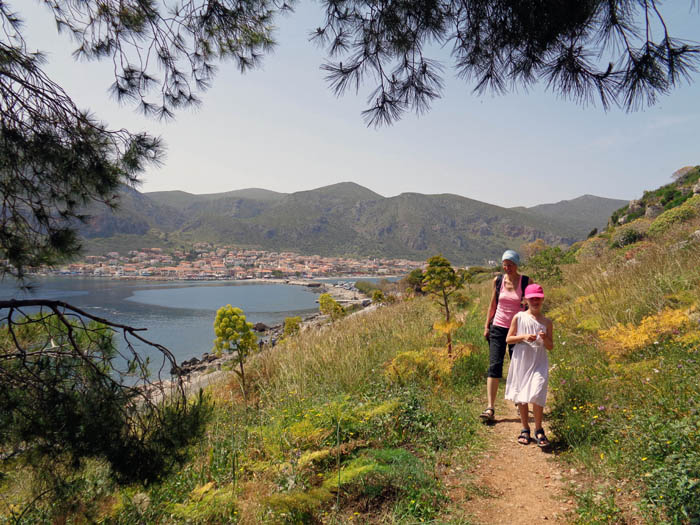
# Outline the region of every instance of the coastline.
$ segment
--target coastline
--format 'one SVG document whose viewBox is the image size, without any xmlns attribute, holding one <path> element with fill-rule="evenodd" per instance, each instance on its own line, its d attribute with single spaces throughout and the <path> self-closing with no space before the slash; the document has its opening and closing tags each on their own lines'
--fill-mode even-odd
<svg viewBox="0 0 700 525">
<path fill-rule="evenodd" d="M 198 390 L 218 381 L 230 376 L 231 370 L 223 369 L 223 365 L 234 360 L 236 356 L 235 352 L 218 356 L 208 353 L 203 353 L 201 359 L 195 357 L 178 364 L 178 369 L 171 370 L 171 379 L 164 381 L 163 386 L 173 385 L 173 377 L 179 372 L 185 394 L 189 396 Z M 276 344 L 270 344 L 270 340 L 274 337 L 279 338 L 282 334 L 283 324 L 270 327 L 259 335 L 261 343 L 267 336 L 268 342 L 260 346 L 260 352 L 252 354 L 250 358 L 255 359 L 259 353 L 277 351 Z M 302 319 L 301 330 L 306 330 L 331 326 L 325 324 L 328 316 L 317 313 Z M 351 313 L 350 316 L 367 314 L 380 306 L 370 303 L 359 310 Z"/>
<path fill-rule="evenodd" d="M 342 276 L 318 279 L 286 278 L 279 279 L 269 278 L 241 279 L 206 279 L 198 281 L 190 279 L 170 279 L 128 276 L 123 277 L 80 275 L 42 274 L 36 273 L 35 277 L 59 280 L 66 283 L 83 281 L 90 282 L 130 283 L 129 286 L 149 288 L 159 284 L 187 287 L 193 285 L 206 286 L 247 285 L 278 285 L 299 286 L 317 295 L 327 293 L 342 306 L 357 309 L 351 316 L 371 309 L 371 301 L 354 287 L 354 282 L 364 279 L 377 279 L 375 275 L 353 276 Z M 180 357 L 171 371 L 172 375 L 182 375 L 188 389 L 207 384 L 226 371 L 226 364 L 234 355 L 215 356 L 197 344 L 189 346 L 190 350 Z M 256 333 L 262 351 L 274 351 L 276 344 L 282 336 L 283 322 L 274 321 L 267 325 L 263 325 Z M 318 311 L 318 297 L 316 297 L 316 311 L 312 313 L 307 311 L 302 317 L 301 328 L 305 330 L 324 325 L 327 317 Z M 395 279 L 400 276 L 383 276 Z M 201 350 L 195 352 L 198 345 Z"/>
<path fill-rule="evenodd" d="M 306 287 L 317 293 L 328 293 L 338 302 L 345 305 L 359 304 L 366 300 L 357 290 L 348 288 L 328 281 L 352 282 L 368 279 L 399 279 L 403 275 L 360 275 L 324 277 L 311 279 L 307 278 L 256 278 L 246 279 L 212 278 L 197 279 L 155 276 L 119 276 L 121 277 L 76 274 L 36 273 L 31 275 L 41 277 L 54 277 L 70 279 L 81 279 L 115 281 L 135 281 L 147 283 L 222 283 L 245 284 L 276 284 Z"/>
</svg>

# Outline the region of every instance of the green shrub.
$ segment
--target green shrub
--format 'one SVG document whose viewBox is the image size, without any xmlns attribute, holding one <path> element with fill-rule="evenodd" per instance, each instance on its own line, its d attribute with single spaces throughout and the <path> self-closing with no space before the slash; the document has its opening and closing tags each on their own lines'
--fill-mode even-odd
<svg viewBox="0 0 700 525">
<path fill-rule="evenodd" d="M 188 523 L 198 524 L 221 523 L 231 522 L 235 517 L 235 497 L 231 486 L 219 488 L 212 481 L 193 490 L 186 502 L 171 505 L 169 510 L 172 518 L 178 518 Z"/>
<path fill-rule="evenodd" d="M 644 238 L 644 233 L 632 225 L 629 225 L 618 228 L 613 234 L 610 246 L 619 248 L 638 242 Z"/>
<path fill-rule="evenodd" d="M 386 302 L 386 298 L 384 294 L 381 290 L 377 289 L 372 292 L 371 298 L 372 302 L 372 303 L 379 304 Z"/>
<path fill-rule="evenodd" d="M 437 480 L 430 474 L 421 460 L 405 449 L 396 448 L 394 449 L 377 449 L 365 451 L 358 457 L 344 464 L 339 473 L 331 473 L 322 486 L 329 490 L 337 490 L 339 482 L 346 498 L 361 499 L 366 502 L 378 504 L 389 498 L 398 500 L 399 515 L 423 521 L 433 519 L 446 499 L 441 492 Z"/>
<path fill-rule="evenodd" d="M 338 302 L 334 300 L 330 294 L 324 293 L 319 296 L 319 308 L 321 313 L 330 316 L 331 320 L 336 320 L 341 318 L 346 315 L 346 311 Z"/>
<path fill-rule="evenodd" d="M 379 287 L 373 283 L 366 281 L 361 280 L 354 283 L 355 288 L 359 291 L 365 296 L 370 297 L 375 290 L 379 290 Z"/>
<path fill-rule="evenodd" d="M 482 349 L 474 351 L 468 355 L 458 358 L 454 363 L 451 374 L 451 380 L 453 385 L 457 387 L 466 388 L 465 389 L 479 385 L 485 382 L 486 374 L 489 364 L 489 358 L 488 351 Z"/>
<path fill-rule="evenodd" d="M 652 224 L 648 233 L 651 235 L 657 235 L 663 233 L 669 229 L 672 224 L 686 221 L 695 217 L 700 213 L 700 195 L 692 195 L 688 194 L 683 196 L 682 204 L 667 210 L 656 218 Z"/>
<path fill-rule="evenodd" d="M 527 262 L 527 270 L 532 278 L 537 282 L 558 283 L 562 281 L 562 273 L 560 265 L 569 262 L 569 258 L 573 258 L 573 253 L 564 252 L 560 247 L 546 247 L 530 257 Z"/>
<path fill-rule="evenodd" d="M 575 252 L 577 258 L 581 260 L 592 259 L 600 257 L 606 250 L 608 245 L 600 233 L 598 236 L 591 238 L 580 244 L 578 248 Z"/>
<path fill-rule="evenodd" d="M 682 193 L 683 192 L 678 192 L 673 199 L 664 204 L 664 209 L 668 210 L 676 207 L 681 205 L 692 197 L 692 193 L 688 192 Z"/>
<path fill-rule="evenodd" d="M 284 321 L 284 325 L 283 332 L 284 337 L 288 337 L 294 335 L 299 332 L 301 324 L 301 316 L 294 316 L 292 317 L 286 317 Z"/>
<path fill-rule="evenodd" d="M 670 209 L 664 212 L 655 219 L 651 225 L 648 232 L 652 236 L 660 235 L 665 232 L 674 224 L 686 221 L 696 216 L 698 212 L 691 206 L 687 206 L 691 201 L 687 201 L 681 206 Z"/>
</svg>

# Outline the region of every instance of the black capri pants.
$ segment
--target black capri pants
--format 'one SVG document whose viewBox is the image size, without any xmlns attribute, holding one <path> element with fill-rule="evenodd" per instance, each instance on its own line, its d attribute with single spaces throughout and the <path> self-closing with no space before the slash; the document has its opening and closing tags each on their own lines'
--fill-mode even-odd
<svg viewBox="0 0 700 525">
<path fill-rule="evenodd" d="M 488 371 L 488 377 L 493 378 L 502 378 L 504 360 L 506 347 L 508 345 L 509 355 L 512 359 L 512 351 L 514 344 L 507 345 L 506 339 L 509 329 L 507 328 L 496 326 L 492 324 L 489 331 L 489 351 L 490 365 Z"/>
</svg>

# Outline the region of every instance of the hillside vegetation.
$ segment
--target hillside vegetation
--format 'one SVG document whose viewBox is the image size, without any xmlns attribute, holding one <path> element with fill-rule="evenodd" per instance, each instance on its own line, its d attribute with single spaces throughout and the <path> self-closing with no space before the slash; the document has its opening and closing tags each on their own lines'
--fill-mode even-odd
<svg viewBox="0 0 700 525">
<path fill-rule="evenodd" d="M 476 415 L 483 407 L 487 349 L 481 333 L 490 286 L 490 270 L 470 272 L 467 293 L 457 296 L 452 355 L 447 354 L 440 308 L 427 297 L 411 294 L 398 301 L 290 335 L 274 350 L 261 353 L 247 362 L 248 400 L 244 401 L 235 375 L 206 389 L 212 413 L 205 436 L 189 449 L 186 461 L 165 477 L 146 485 L 119 485 L 99 458 L 81 463 L 75 471 L 66 471 L 59 491 L 42 498 L 42 476 L 16 460 L 0 478 L 0 523 L 365 523 L 470 523 L 471 518 L 454 504 L 444 481 L 446 471 L 465 473 L 489 438 L 489 430 L 478 423 Z M 572 485 L 571 496 L 578 508 L 567 518 L 573 523 L 697 523 L 700 518 L 700 265 L 700 195 L 690 196 L 654 218 L 638 218 L 574 245 L 568 252 L 545 247 L 533 254 L 523 272 L 543 277 L 548 314 L 555 323 L 555 347 L 551 354 L 549 416 L 554 447 Z M 460 476 L 461 491 L 467 495 L 485 490 L 464 473 Z M 633 224 L 638 234 L 633 239 L 624 233 Z"/>
<path fill-rule="evenodd" d="M 700 518 L 700 313 L 700 196 L 684 189 L 697 183 L 700 167 L 686 170 L 674 183 L 644 195 L 641 207 L 663 204 L 666 210 L 652 218 L 627 207 L 613 215 L 611 223 L 623 223 L 573 248 L 576 262 L 562 266 L 562 280 L 549 284 L 549 311 L 559 335 L 552 361 L 550 419 L 565 458 L 588 472 L 587 490 L 578 493 L 580 523 L 622 523 L 641 520 L 647 523 L 697 523 Z"/>
<path fill-rule="evenodd" d="M 507 246 L 542 238 L 550 244 L 568 245 L 587 236 L 593 227 L 601 228 L 611 213 L 625 202 L 589 196 L 562 203 L 526 208 L 509 209 L 450 194 L 434 195 L 406 193 L 388 199 L 354 183 L 342 183 L 286 195 L 256 188 L 209 195 L 194 195 L 179 191 L 144 193 L 125 188 L 121 196 L 121 210 L 115 214 L 105 208 L 92 208 L 90 222 L 82 231 L 91 253 L 121 245 L 133 238 L 134 245 L 141 245 L 140 236 L 157 237 L 172 244 L 205 241 L 278 251 L 285 250 L 322 255 L 396 257 L 424 260 L 437 253 L 442 253 L 456 263 L 478 263 L 497 258 Z"/>
<path fill-rule="evenodd" d="M 145 486 L 120 486 L 113 481 L 106 465 L 98 460 L 87 462 L 67 477 L 58 498 L 32 500 L 41 486 L 41 475 L 19 467 L 4 474 L 0 512 L 8 523 L 24 512 L 22 523 L 52 523 L 60 520 L 111 523 L 317 523 L 348 523 L 358 516 L 377 522 L 411 523 L 432 520 L 449 506 L 437 473 L 445 465 L 465 461 L 475 449 L 478 428 L 472 399 L 486 361 L 485 352 L 467 341 L 477 341 L 479 334 L 464 328 L 456 335 L 455 360 L 449 359 L 442 344 L 445 337 L 430 328 L 440 315 L 430 300 L 420 298 L 339 320 L 330 327 L 304 331 L 286 340 L 278 350 L 262 354 L 248 363 L 249 399 L 246 405 L 234 377 L 208 390 L 213 413 L 205 438 L 190 450 L 188 462 L 161 481 Z"/>
</svg>

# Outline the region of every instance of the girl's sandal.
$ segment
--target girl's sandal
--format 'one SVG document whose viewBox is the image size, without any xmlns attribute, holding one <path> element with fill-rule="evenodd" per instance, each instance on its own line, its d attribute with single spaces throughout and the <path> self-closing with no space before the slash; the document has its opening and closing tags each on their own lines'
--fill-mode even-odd
<svg viewBox="0 0 700 525">
<path fill-rule="evenodd" d="M 517 439 L 517 442 L 522 445 L 527 445 L 529 444 L 531 439 L 530 436 L 530 430 L 528 429 L 522 429 Z"/>
<path fill-rule="evenodd" d="M 479 417 L 485 422 L 489 422 L 494 420 L 495 416 L 495 409 L 492 407 L 488 407 L 481 413 Z"/>
<path fill-rule="evenodd" d="M 538 429 L 535 433 L 537 444 L 540 448 L 545 448 L 549 446 L 550 444 L 549 440 L 547 438 L 543 429 Z"/>
</svg>

